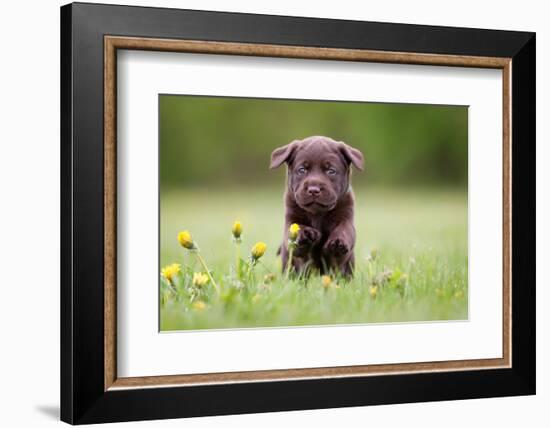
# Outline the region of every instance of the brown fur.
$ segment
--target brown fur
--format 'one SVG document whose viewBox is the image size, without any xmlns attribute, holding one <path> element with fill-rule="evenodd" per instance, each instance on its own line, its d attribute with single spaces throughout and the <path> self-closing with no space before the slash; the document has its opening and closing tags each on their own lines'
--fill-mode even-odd
<svg viewBox="0 0 550 428">
<path fill-rule="evenodd" d="M 285 194 L 285 221 L 283 243 L 280 250 L 284 269 L 288 259 L 288 230 L 291 224 L 296 223 L 301 226 L 292 262 L 294 270 L 301 273 L 309 269 L 317 269 L 322 273 L 329 271 L 339 272 L 346 276 L 353 275 L 355 235 L 354 218 L 354 196 L 350 184 L 350 164 L 361 170 L 363 166 L 363 157 L 360 151 L 345 144 L 324 136 L 315 136 L 296 141 L 273 151 L 270 168 L 276 168 L 286 162 L 288 168 L 287 187 Z"/>
</svg>

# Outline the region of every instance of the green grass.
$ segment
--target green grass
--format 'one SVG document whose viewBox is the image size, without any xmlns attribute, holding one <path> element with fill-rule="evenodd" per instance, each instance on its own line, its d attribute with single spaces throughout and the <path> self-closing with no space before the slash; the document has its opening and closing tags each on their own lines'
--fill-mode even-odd
<svg viewBox="0 0 550 428">
<path fill-rule="evenodd" d="M 319 275 L 311 275 L 308 280 L 298 279 L 285 280 L 281 272 L 281 261 L 276 255 L 283 231 L 282 189 L 244 189 L 213 192 L 206 190 L 184 191 L 161 191 L 160 266 L 176 262 L 182 264 L 182 271 L 170 286 L 163 278 L 160 283 L 161 303 L 161 331 L 178 330 L 262 327 L 467 319 L 468 315 L 467 196 L 465 192 L 446 190 L 414 190 L 384 191 L 370 188 L 356 194 L 356 274 L 350 283 L 334 277 L 330 287 L 323 287 Z M 231 235 L 231 225 L 236 218 L 243 223 L 243 241 L 240 247 L 242 259 L 247 259 L 251 247 L 258 241 L 266 242 L 269 248 L 249 277 L 239 280 L 235 272 L 235 247 Z M 218 298 L 211 283 L 199 290 L 192 285 L 192 274 L 202 270 L 193 254 L 179 246 L 176 237 L 179 230 L 190 230 L 222 291 Z M 378 253 L 374 260 L 366 260 L 373 249 Z M 273 280 L 264 279 L 267 274 L 276 274 Z M 377 284 L 375 297 L 370 288 Z"/>
</svg>

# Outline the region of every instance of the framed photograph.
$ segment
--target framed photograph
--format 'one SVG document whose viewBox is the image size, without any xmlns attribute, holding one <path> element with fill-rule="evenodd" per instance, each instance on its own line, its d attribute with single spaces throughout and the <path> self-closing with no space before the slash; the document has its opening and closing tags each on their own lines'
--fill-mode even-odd
<svg viewBox="0 0 550 428">
<path fill-rule="evenodd" d="M 534 33 L 75 3 L 61 7 L 61 243 L 61 420 L 75 424 L 535 394 L 535 37 Z"/>
</svg>

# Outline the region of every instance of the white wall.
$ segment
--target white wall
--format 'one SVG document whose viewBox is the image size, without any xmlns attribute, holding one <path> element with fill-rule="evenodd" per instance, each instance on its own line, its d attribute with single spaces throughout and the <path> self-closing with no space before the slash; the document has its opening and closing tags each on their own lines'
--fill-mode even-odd
<svg viewBox="0 0 550 428">
<path fill-rule="evenodd" d="M 0 87 L 0 177 L 2 201 L 0 213 L 0 335 L 0 396 L 2 425 L 39 427 L 58 423 L 59 369 L 59 226 L 59 6 L 63 3 L 57 0 L 27 1 L 3 2 L 0 15 L 1 46 Z M 355 0 L 340 0 L 336 2 L 281 0 L 266 2 L 239 0 L 125 1 L 129 4 L 318 17 L 537 31 L 537 81 L 538 200 L 537 209 L 538 251 L 537 264 L 542 268 L 550 256 L 546 243 L 550 237 L 548 223 L 543 220 L 550 217 L 549 193 L 545 185 L 550 179 L 550 170 L 547 166 L 550 154 L 548 117 L 549 75 L 550 29 L 544 1 L 464 0 L 460 2 L 390 0 L 383 2 L 362 2 Z M 332 426 L 353 426 L 461 427 L 487 424 L 503 428 L 523 425 L 547 427 L 550 417 L 544 406 L 550 403 L 549 343 L 549 318 L 544 302 L 549 302 L 548 275 L 539 267 L 537 292 L 538 395 L 534 397 L 509 398 L 281 413 L 153 422 L 147 426 L 229 427 Z"/>
</svg>

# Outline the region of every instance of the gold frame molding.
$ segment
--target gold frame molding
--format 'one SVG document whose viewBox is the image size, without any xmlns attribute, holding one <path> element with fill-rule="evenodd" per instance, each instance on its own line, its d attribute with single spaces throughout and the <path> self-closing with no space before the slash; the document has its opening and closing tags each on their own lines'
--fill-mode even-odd
<svg viewBox="0 0 550 428">
<path fill-rule="evenodd" d="M 104 36 L 104 331 L 104 390 L 152 387 L 181 386 L 228 383 L 367 376 L 372 375 L 505 368 L 511 367 L 511 187 L 512 180 L 511 147 L 511 58 L 448 55 L 292 46 L 128 37 Z M 502 358 L 352 366 L 217 373 L 119 378 L 116 373 L 116 218 L 116 81 L 117 49 L 179 52 L 190 53 L 272 57 L 408 64 L 452 66 L 501 69 L 503 84 L 503 284 L 503 349 Z"/>
</svg>

